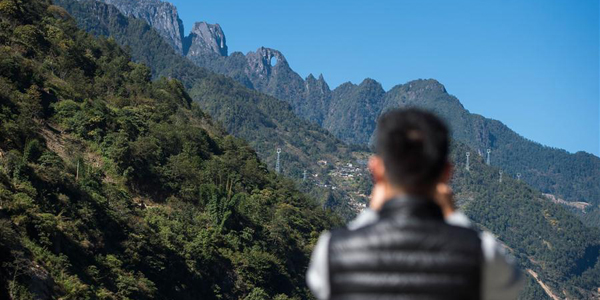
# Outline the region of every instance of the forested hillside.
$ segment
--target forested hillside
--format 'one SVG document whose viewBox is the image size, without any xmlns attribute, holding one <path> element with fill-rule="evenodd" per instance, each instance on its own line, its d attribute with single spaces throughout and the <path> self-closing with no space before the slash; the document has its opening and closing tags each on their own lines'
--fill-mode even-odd
<svg viewBox="0 0 600 300">
<path fill-rule="evenodd" d="M 211 74 L 164 50 L 161 39 L 146 23 L 121 16 L 117 11 L 97 2 L 62 2 L 86 29 L 113 36 L 114 40 L 95 40 L 78 31 L 64 11 L 51 5 L 49 11 L 37 1 L 39 17 L 30 21 L 19 15 L 19 26 L 3 24 L 2 41 L 7 54 L 2 56 L 3 91 L 0 145 L 6 159 L 2 159 L 2 188 L 0 217 L 4 223 L 0 250 L 9 266 L 1 268 L 6 291 L 44 293 L 75 298 L 182 298 L 267 299 L 308 298 L 303 281 L 308 251 L 321 230 L 340 223 L 295 189 L 294 184 L 271 174 L 250 147 L 260 149 L 261 130 L 269 130 L 297 148 L 299 158 L 311 152 L 318 154 L 329 145 L 342 145 L 328 154 L 347 148 L 317 127 L 307 133 L 285 103 L 245 88 L 225 77 Z M 598 283 L 598 232 L 586 227 L 560 206 L 543 199 L 540 193 L 506 175 L 502 184 L 498 183 L 498 169 L 484 165 L 480 158 L 473 157 L 471 172 L 464 172 L 464 151 L 475 151 L 457 142 L 453 151 L 457 169 L 453 184 L 461 204 L 478 224 L 493 231 L 513 251 L 524 268 L 533 270 L 557 295 L 578 298 L 594 297 Z M 33 81 L 38 88 L 43 113 L 28 123 L 30 96 L 26 96 Z M 215 116 L 230 132 L 243 132 L 250 145 L 224 134 L 203 111 Z M 544 293 L 532 278 L 522 298 L 537 299 Z M 131 62 L 115 42 L 127 45 L 133 58 L 148 64 L 152 70 Z M 33 40 L 17 36 L 27 23 L 37 34 Z M 161 75 L 182 79 L 184 84 L 165 79 Z M 64 38 L 49 40 L 56 31 Z M 189 88 L 193 97 L 187 96 L 184 86 Z M 199 101 L 202 111 L 191 99 Z"/>
<path fill-rule="evenodd" d="M 55 2 L 68 10 L 77 20 L 81 28 L 100 36 L 109 36 L 122 45 L 128 48 L 134 60 L 146 64 L 151 67 L 154 79 L 163 76 L 180 79 L 188 89 L 191 97 L 232 135 L 245 139 L 257 152 L 259 156 L 269 167 L 275 169 L 276 149 L 281 148 L 281 169 L 283 174 L 299 181 L 303 178 L 303 173 L 306 169 L 312 184 L 304 185 L 303 189 L 316 197 L 328 207 L 334 207 L 350 218 L 354 213 L 355 209 L 348 205 L 348 198 L 352 199 L 352 206 L 366 202 L 364 194 L 368 192 L 369 176 L 357 176 L 354 184 L 348 186 L 328 174 L 337 165 L 354 162 L 356 158 L 364 156 L 361 148 L 348 146 L 320 127 L 298 118 L 287 103 L 247 88 L 227 77 L 209 72 L 195 65 L 175 52 L 167 42 L 144 21 L 123 16 L 119 11 L 112 6 L 95 1 L 58 0 Z M 321 160 L 328 162 L 328 168 L 323 168 L 316 163 Z M 329 187 L 336 185 L 337 189 L 323 188 L 326 184 Z"/>
<path fill-rule="evenodd" d="M 28 1 L 1 0 L 0 5 L 0 230 L 0 299 L 310 299 L 303 279 L 311 247 L 320 232 L 339 222 L 315 202 L 294 188 L 294 184 L 270 172 L 245 142 L 226 134 L 191 100 L 180 81 L 162 78 L 152 82 L 150 68 L 131 62 L 129 56 L 113 40 L 97 39 L 78 29 L 64 9 L 42 0 Z"/>
<path fill-rule="evenodd" d="M 523 271 L 529 276 L 530 270 L 536 273 L 541 281 L 550 288 L 553 294 L 562 299 L 590 299 L 600 296 L 596 291 L 600 284 L 600 232 L 595 228 L 586 227 L 581 221 L 559 204 L 552 203 L 540 193 L 523 182 L 508 174 L 503 174 L 501 183 L 498 168 L 486 165 L 483 158 L 471 157 L 469 171 L 465 169 L 466 159 L 463 153 L 473 150 L 457 143 L 452 152 L 452 159 L 456 165 L 452 185 L 460 206 L 477 225 L 494 233 L 517 258 Z M 544 294 L 538 284 L 534 284 L 531 275 L 530 282 L 521 295 L 521 299 L 541 299 L 540 295 Z"/>
</svg>

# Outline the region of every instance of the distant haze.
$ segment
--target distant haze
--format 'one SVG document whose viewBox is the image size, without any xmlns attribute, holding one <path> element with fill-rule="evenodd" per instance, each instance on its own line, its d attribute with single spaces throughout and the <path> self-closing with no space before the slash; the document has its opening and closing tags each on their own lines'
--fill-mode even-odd
<svg viewBox="0 0 600 300">
<path fill-rule="evenodd" d="M 302 76 L 322 73 L 332 88 L 346 81 L 360 83 L 366 76 L 378 80 L 387 89 L 416 78 L 436 78 L 472 112 L 502 121 L 523 136 L 546 145 L 565 149 L 571 152 L 582 150 L 600 156 L 599 57 L 599 1 L 383 1 L 375 3 L 368 1 L 179 1 L 170 1 L 177 6 L 187 34 L 195 21 L 219 23 L 227 36 L 229 53 L 254 51 L 261 46 L 275 48 L 285 55 L 291 67 Z"/>
</svg>

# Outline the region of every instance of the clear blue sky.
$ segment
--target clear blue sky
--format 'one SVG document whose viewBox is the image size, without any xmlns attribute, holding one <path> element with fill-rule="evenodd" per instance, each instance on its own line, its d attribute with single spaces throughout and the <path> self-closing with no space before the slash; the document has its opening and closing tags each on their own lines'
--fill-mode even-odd
<svg viewBox="0 0 600 300">
<path fill-rule="evenodd" d="M 436 78 L 472 112 L 502 121 L 521 135 L 541 143 L 573 152 L 581 150 L 600 156 L 599 57 L 599 0 L 479 1 L 412 0 L 408 1 L 335 1 L 313 0 L 291 1 L 205 1 L 173 0 L 184 23 L 186 35 L 195 21 L 219 22 L 225 33 L 230 52 L 239 51 L 246 53 L 262 46 L 278 49 L 286 56 L 291 67 L 302 76 L 322 73 L 332 89 L 345 81 L 360 83 L 366 76 L 378 80 L 386 90 L 396 85 L 418 78 Z"/>
</svg>

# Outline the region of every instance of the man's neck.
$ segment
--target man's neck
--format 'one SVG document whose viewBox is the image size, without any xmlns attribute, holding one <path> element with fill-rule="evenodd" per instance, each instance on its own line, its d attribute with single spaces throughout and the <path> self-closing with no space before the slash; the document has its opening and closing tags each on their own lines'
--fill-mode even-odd
<svg viewBox="0 0 600 300">
<path fill-rule="evenodd" d="M 388 185 L 387 190 L 386 188 L 385 196 L 386 202 L 394 198 L 406 196 L 410 196 L 428 199 L 433 199 L 435 195 L 435 191 L 421 191 L 423 192 L 408 191 L 399 187 Z"/>
<path fill-rule="evenodd" d="M 409 191 L 400 187 L 391 185 L 386 183 L 384 187 L 383 195 L 384 193 L 383 201 L 376 206 L 372 208 L 376 210 L 380 210 L 384 203 L 392 199 L 400 197 L 409 196 L 415 196 L 420 198 L 431 199 L 435 196 L 435 191 L 429 191 L 419 192 Z"/>
</svg>

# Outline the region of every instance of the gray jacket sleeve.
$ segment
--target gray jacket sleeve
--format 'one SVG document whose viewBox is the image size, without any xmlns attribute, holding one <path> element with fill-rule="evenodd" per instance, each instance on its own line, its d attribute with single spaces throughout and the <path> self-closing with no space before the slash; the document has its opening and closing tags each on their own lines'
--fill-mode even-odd
<svg viewBox="0 0 600 300">
<path fill-rule="evenodd" d="M 328 259 L 328 247 L 331 234 L 326 231 L 320 237 L 315 247 L 311 256 L 311 261 L 306 275 L 308 287 L 316 298 L 320 300 L 328 299 L 330 294 L 329 272 L 328 267 L 329 266 Z"/>
<path fill-rule="evenodd" d="M 483 230 L 480 235 L 484 260 L 482 272 L 482 300 L 517 299 L 524 283 L 524 278 L 521 272 L 517 267 L 514 257 L 507 252 L 505 246 L 501 243 L 489 232 Z M 457 211 L 446 218 L 446 222 L 452 225 L 464 227 L 472 227 L 471 222 L 464 213 Z"/>
<path fill-rule="evenodd" d="M 311 261 L 307 273 L 307 285 L 315 297 L 320 300 L 327 299 L 329 298 L 330 293 L 328 252 L 329 242 L 331 236 L 330 232 L 326 231 L 320 236 L 311 256 Z M 362 227 L 375 222 L 378 218 L 376 212 L 367 208 L 362 211 L 357 217 L 348 224 L 348 228 L 352 230 Z"/>
</svg>

